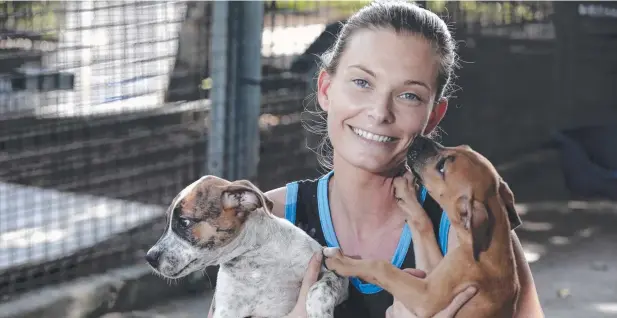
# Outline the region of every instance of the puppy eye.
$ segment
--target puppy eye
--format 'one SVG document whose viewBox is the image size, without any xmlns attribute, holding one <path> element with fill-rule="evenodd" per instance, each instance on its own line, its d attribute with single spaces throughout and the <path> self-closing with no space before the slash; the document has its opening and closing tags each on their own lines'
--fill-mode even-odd
<svg viewBox="0 0 617 318">
<path fill-rule="evenodd" d="M 450 156 L 442 157 L 438 162 L 436 166 L 436 170 L 442 175 L 442 178 L 445 178 L 445 163 L 448 161 L 453 161 L 455 160 L 455 156 L 451 155 Z"/>
<path fill-rule="evenodd" d="M 179 221 L 180 225 L 185 228 L 186 228 L 192 225 L 194 223 L 190 220 L 185 218 L 180 218 Z"/>
<path fill-rule="evenodd" d="M 445 174 L 445 164 L 448 158 L 446 157 L 444 157 L 439 160 L 436 166 L 437 171 L 442 175 L 442 178 Z"/>
</svg>

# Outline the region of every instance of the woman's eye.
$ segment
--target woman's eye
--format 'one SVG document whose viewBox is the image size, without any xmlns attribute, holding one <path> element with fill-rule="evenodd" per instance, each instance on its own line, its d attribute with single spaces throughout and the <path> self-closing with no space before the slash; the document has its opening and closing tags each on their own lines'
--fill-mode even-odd
<svg viewBox="0 0 617 318">
<path fill-rule="evenodd" d="M 414 101 L 421 101 L 421 99 L 416 94 L 410 93 L 405 93 L 399 96 L 403 97 L 402 98 L 407 100 Z"/>
<path fill-rule="evenodd" d="M 360 79 L 355 79 L 351 81 L 359 87 L 363 88 L 367 88 L 369 85 L 369 84 L 366 80 Z"/>
</svg>

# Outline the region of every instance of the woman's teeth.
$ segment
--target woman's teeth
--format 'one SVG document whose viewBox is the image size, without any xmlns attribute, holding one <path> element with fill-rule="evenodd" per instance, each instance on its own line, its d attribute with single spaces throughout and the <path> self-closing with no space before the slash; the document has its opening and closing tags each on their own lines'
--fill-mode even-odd
<svg viewBox="0 0 617 318">
<path fill-rule="evenodd" d="M 380 142 L 390 142 L 394 140 L 394 138 L 386 136 L 377 135 L 357 128 L 352 128 L 355 134 L 366 139 L 375 141 Z"/>
</svg>

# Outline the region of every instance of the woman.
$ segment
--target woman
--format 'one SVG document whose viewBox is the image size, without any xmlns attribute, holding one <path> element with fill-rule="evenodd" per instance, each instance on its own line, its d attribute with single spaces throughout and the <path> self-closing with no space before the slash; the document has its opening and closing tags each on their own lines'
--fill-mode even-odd
<svg viewBox="0 0 617 318">
<path fill-rule="evenodd" d="M 425 267 L 427 263 L 419 241 L 410 239 L 417 230 L 406 224 L 404 214 L 399 208 L 393 194 L 393 181 L 404 161 L 406 150 L 416 135 L 431 134 L 446 113 L 448 102 L 446 98 L 456 63 L 455 43 L 444 21 L 434 14 L 407 1 L 372 2 L 349 18 L 333 47 L 323 58 L 323 67 L 318 78 L 317 100 L 324 114 L 327 126 L 323 149 L 332 150 L 332 156 L 322 158 L 331 172 L 319 179 L 294 182 L 266 193 L 275 203 L 273 214 L 288 219 L 305 230 L 323 245 L 340 246 L 345 254 L 370 259 L 384 259 L 403 269 Z M 336 308 L 335 317 L 414 317 L 389 294 L 377 286 L 352 278 L 350 286 L 350 299 Z M 516 234 L 512 232 L 519 277 L 522 286 L 515 317 L 542 317 L 542 312 L 529 267 L 525 259 Z M 424 193 L 419 196 L 431 221 L 443 252 L 456 247 L 458 243 L 454 232 L 450 232 L 448 219 L 434 201 Z M 316 255 L 309 266 L 297 306 L 288 317 L 305 317 L 304 299 L 309 286 L 315 281 L 320 264 L 320 256 Z M 451 317 L 476 292 L 471 288 L 460 294 L 438 317 Z M 408 269 L 409 274 L 423 277 L 422 271 Z"/>
</svg>

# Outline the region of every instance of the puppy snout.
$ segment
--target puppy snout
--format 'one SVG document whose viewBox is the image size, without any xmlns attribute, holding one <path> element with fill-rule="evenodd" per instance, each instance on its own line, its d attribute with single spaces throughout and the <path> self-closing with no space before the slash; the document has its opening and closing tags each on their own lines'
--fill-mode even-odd
<svg viewBox="0 0 617 318">
<path fill-rule="evenodd" d="M 410 146 L 408 150 L 407 157 L 408 163 L 413 170 L 417 170 L 413 168 L 419 168 L 419 165 L 423 165 L 428 159 L 438 154 L 439 150 L 444 147 L 443 146 L 429 138 L 424 136 L 417 136 L 414 140 Z"/>
<path fill-rule="evenodd" d="M 433 153 L 438 151 L 442 146 L 435 141 L 425 136 L 417 136 L 412 143 L 410 147 L 410 152 L 414 152 L 418 154 L 429 153 Z"/>
<path fill-rule="evenodd" d="M 431 140 L 424 136 L 420 135 L 416 137 L 415 138 L 410 147 L 410 151 L 413 152 L 422 153 L 431 144 Z"/>
<path fill-rule="evenodd" d="M 148 251 L 145 257 L 146 261 L 154 268 L 158 268 L 159 264 L 159 261 L 161 253 L 159 250 L 155 250 L 151 249 L 152 250 Z"/>
</svg>

